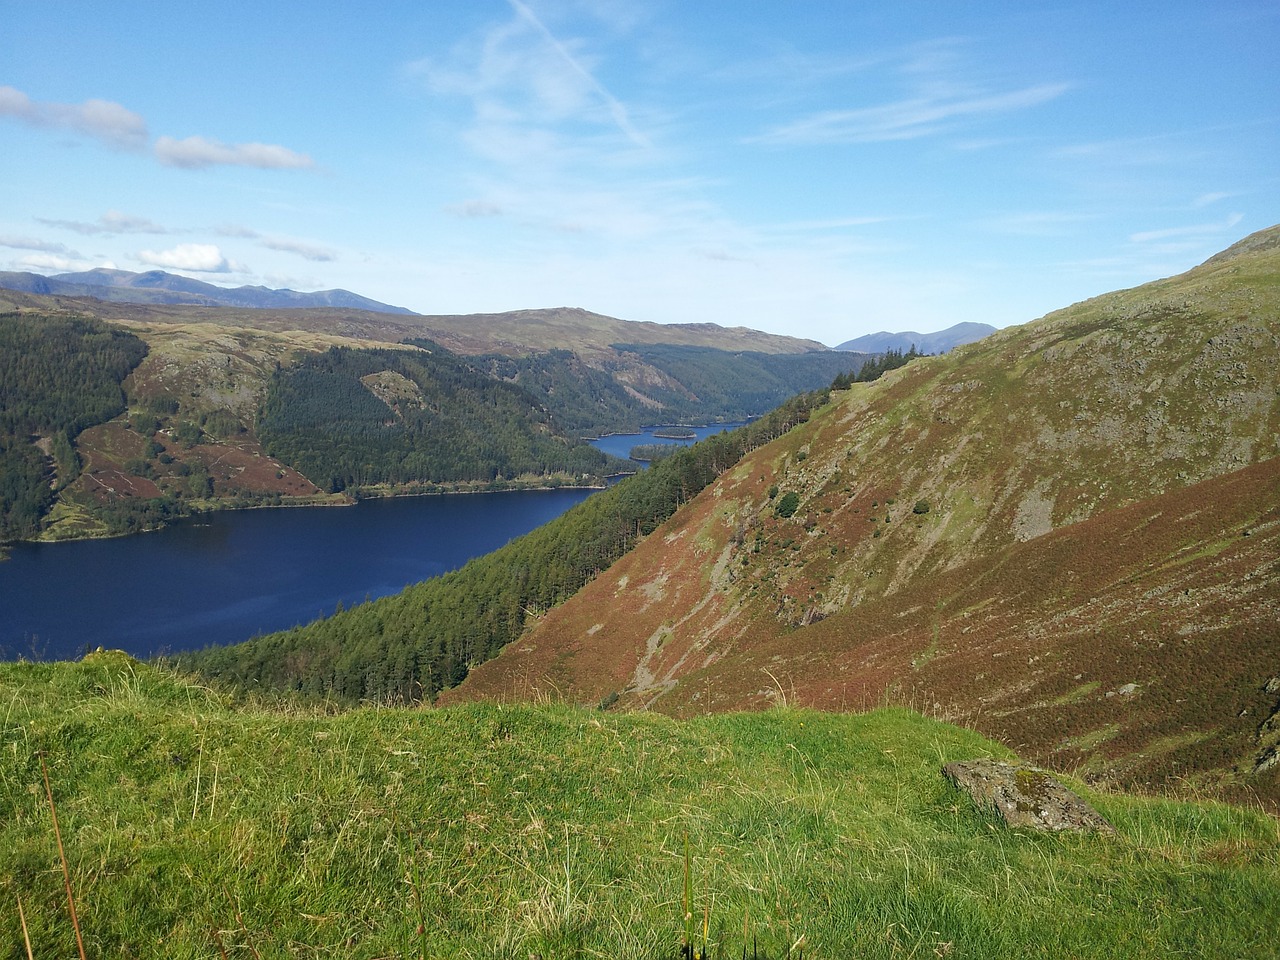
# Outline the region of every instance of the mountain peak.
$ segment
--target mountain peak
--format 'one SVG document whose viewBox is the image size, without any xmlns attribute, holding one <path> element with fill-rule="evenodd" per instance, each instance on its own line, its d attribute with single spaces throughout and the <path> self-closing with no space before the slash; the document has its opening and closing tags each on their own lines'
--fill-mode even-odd
<svg viewBox="0 0 1280 960">
<path fill-rule="evenodd" d="M 413 316 L 413 311 L 374 300 L 340 289 L 325 290 L 308 293 L 257 286 L 225 287 L 156 269 L 141 273 L 105 268 L 97 268 L 87 271 L 48 276 L 26 273 L 0 273 L 0 287 L 31 293 L 66 296 L 87 296 L 114 302 L 152 304 L 187 304 L 203 306 L 229 306 L 245 308 L 291 309 L 321 307 L 334 307 Z"/>
<path fill-rule="evenodd" d="M 1249 235 L 1243 239 L 1205 261 L 1205 265 L 1220 263 L 1232 260 L 1244 255 L 1280 248 L 1280 225 L 1274 225 Z"/>
<path fill-rule="evenodd" d="M 977 341 L 996 331 L 996 327 L 985 323 L 961 322 L 941 331 L 930 333 L 921 333 L 913 331 L 897 332 L 882 331 L 853 339 L 839 345 L 834 349 L 868 353 L 883 353 L 890 350 L 907 351 L 913 347 L 919 352 L 927 354 L 945 353 L 957 346 Z"/>
</svg>

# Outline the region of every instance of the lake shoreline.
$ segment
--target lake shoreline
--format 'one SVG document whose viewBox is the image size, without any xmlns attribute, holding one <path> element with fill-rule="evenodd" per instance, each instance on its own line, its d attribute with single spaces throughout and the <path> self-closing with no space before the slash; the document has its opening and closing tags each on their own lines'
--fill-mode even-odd
<svg viewBox="0 0 1280 960">
<path fill-rule="evenodd" d="M 610 480 L 633 475 L 627 472 L 603 476 L 604 483 L 521 483 L 508 480 L 501 485 L 491 483 L 479 484 L 436 485 L 436 489 L 419 489 L 408 485 L 396 487 L 384 492 L 379 488 L 360 488 L 352 492 L 307 497 L 285 498 L 275 503 L 237 503 L 233 500 L 204 501 L 191 507 L 190 511 L 155 527 L 116 533 L 96 532 L 70 536 L 42 536 L 8 541 L 0 545 L 0 564 L 8 560 L 13 544 L 55 544 L 113 540 L 162 531 L 176 522 L 188 521 L 202 515 L 245 512 L 260 510 L 356 507 L 362 502 L 402 498 L 503 493 L 548 492 L 567 489 L 596 491 L 607 489 Z"/>
</svg>

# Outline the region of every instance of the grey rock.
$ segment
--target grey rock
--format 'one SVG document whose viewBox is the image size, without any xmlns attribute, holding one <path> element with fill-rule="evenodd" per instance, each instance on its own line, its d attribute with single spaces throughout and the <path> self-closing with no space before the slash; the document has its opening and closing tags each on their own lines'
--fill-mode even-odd
<svg viewBox="0 0 1280 960">
<path fill-rule="evenodd" d="M 1270 746 L 1261 751 L 1255 761 L 1255 766 L 1253 772 L 1254 776 L 1264 773 L 1280 765 L 1280 754 L 1275 746 Z"/>
<path fill-rule="evenodd" d="M 1063 831 L 1115 833 L 1114 827 L 1084 800 L 1043 771 L 1029 766 L 1020 766 L 993 760 L 975 760 L 947 763 L 942 774 L 958 788 L 968 793 L 978 807 L 985 810 L 994 809 L 1009 827 L 1055 832 Z"/>
</svg>

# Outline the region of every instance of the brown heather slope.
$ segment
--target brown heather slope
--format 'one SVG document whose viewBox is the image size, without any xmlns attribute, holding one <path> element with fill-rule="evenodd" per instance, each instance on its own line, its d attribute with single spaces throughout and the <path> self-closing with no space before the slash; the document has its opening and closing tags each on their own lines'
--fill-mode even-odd
<svg viewBox="0 0 1280 960">
<path fill-rule="evenodd" d="M 1275 766 L 1253 777 L 1254 764 L 1278 732 L 1266 722 L 1280 701 L 1280 645 L 1280 473 L 1280 248 L 1266 240 L 1274 229 L 1179 277 L 1090 300 L 843 393 L 806 424 L 747 458 L 621 561 L 470 677 L 451 697 L 560 695 L 588 703 L 619 693 L 619 703 L 682 714 L 762 705 L 778 699 L 840 709 L 903 700 L 973 724 L 1035 758 L 1129 784 L 1240 783 L 1278 800 Z M 770 486 L 800 495 L 793 518 L 776 517 Z"/>
</svg>

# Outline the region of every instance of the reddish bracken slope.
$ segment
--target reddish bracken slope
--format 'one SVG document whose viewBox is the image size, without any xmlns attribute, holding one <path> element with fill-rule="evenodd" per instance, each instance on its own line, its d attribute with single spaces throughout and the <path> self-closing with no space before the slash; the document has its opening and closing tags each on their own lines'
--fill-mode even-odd
<svg viewBox="0 0 1280 960">
<path fill-rule="evenodd" d="M 748 457 L 622 560 L 445 697 L 558 697 L 685 714 L 791 702 L 841 710 L 901 701 L 977 726 L 1040 761 L 1128 784 L 1224 786 L 1277 798 L 1277 765 L 1267 766 L 1280 721 L 1270 721 L 1280 698 L 1280 263 L 1274 229 L 1177 278 L 1090 301 L 843 393 L 805 425 Z M 780 516 L 777 506 L 791 492 L 798 504 L 792 516 Z"/>
</svg>

